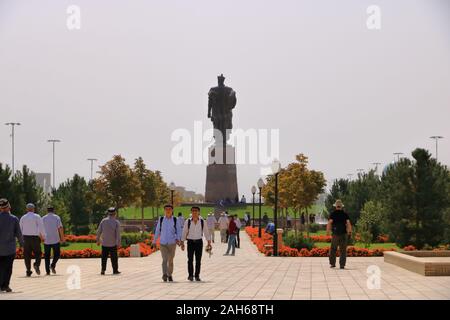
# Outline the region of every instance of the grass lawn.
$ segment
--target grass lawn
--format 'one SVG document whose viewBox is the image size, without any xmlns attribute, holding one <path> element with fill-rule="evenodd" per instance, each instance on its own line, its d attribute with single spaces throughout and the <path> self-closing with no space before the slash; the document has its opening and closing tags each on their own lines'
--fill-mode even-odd
<svg viewBox="0 0 450 320">
<path fill-rule="evenodd" d="M 98 247 L 96 243 L 69 243 L 69 246 L 67 246 L 61 247 L 61 250 L 82 250 L 88 248 L 96 250 L 100 250 L 101 248 L 99 245 Z"/>
<path fill-rule="evenodd" d="M 119 216 L 128 219 L 141 219 L 141 208 L 129 207 L 129 208 L 120 209 Z M 231 208 L 227 211 L 232 214 L 237 214 L 240 218 L 244 217 L 245 212 L 249 212 L 251 216 L 253 213 L 252 204 L 246 206 L 235 208 Z M 174 207 L 174 214 L 177 216 L 180 211 L 185 218 L 189 217 L 190 211 L 190 206 L 183 206 L 179 207 Z M 273 218 L 273 209 L 269 206 L 265 206 L 263 205 L 261 209 L 261 215 L 263 216 L 266 211 L 269 218 Z M 201 216 L 206 217 L 208 213 L 214 211 L 214 206 L 201 206 Z M 315 205 L 309 209 L 309 213 L 318 213 L 322 211 L 324 207 Z M 152 208 L 145 208 L 144 213 L 144 219 L 152 219 Z M 255 219 L 258 218 L 259 212 L 257 203 L 255 206 Z M 163 208 L 160 208 L 158 213 L 163 214 Z M 154 209 L 155 217 L 157 212 L 156 208 Z M 294 215 L 290 210 L 291 217 L 294 217 Z"/>
</svg>

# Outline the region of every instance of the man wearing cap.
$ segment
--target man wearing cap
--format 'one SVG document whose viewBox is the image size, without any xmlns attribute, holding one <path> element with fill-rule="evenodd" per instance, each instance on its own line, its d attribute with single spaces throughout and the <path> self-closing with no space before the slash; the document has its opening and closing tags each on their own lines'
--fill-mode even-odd
<svg viewBox="0 0 450 320">
<path fill-rule="evenodd" d="M 210 234 L 207 226 L 204 220 L 200 216 L 200 208 L 196 206 L 192 206 L 191 211 L 192 217 L 186 221 L 183 230 L 182 241 L 181 246 L 184 251 L 184 241 L 188 240 L 187 241 L 188 267 L 188 280 L 193 281 L 195 276 L 195 281 L 201 281 L 200 277 L 201 263 L 202 254 L 203 246 L 203 238 L 204 236 L 208 243 L 208 249 L 211 249 L 211 245 Z M 194 272 L 194 255 L 195 257 L 195 275 Z"/>
<path fill-rule="evenodd" d="M 108 257 L 110 256 L 114 275 L 117 275 L 121 273 L 118 269 L 118 255 L 117 250 L 121 243 L 121 239 L 120 224 L 116 218 L 117 210 L 112 207 L 107 210 L 108 216 L 101 221 L 98 228 L 97 233 L 97 245 L 102 246 L 101 261 L 101 275 L 104 275 L 106 270 L 107 262 Z"/>
<path fill-rule="evenodd" d="M 26 205 L 27 213 L 21 217 L 20 221 L 20 225 L 21 231 L 23 235 L 24 241 L 24 260 L 26 268 L 26 276 L 29 277 L 32 275 L 31 266 L 32 255 L 33 253 L 35 258 L 35 262 L 33 265 L 35 271 L 37 275 L 40 275 L 41 251 L 41 241 L 45 241 L 46 236 L 44 227 L 42 219 L 39 215 L 35 213 L 35 205 L 31 203 Z"/>
<path fill-rule="evenodd" d="M 215 228 L 217 221 L 213 213 L 209 213 L 208 216 L 207 220 L 206 220 L 208 228 L 211 238 L 212 242 L 214 243 L 215 237 Z"/>
<path fill-rule="evenodd" d="M 16 253 L 16 239 L 18 240 L 20 247 L 23 247 L 23 240 L 18 218 L 10 213 L 10 205 L 7 199 L 0 199 L 0 291 L 11 292 L 13 291 L 9 286 L 13 268 L 13 264 Z"/>
<path fill-rule="evenodd" d="M 181 239 L 182 231 L 179 219 L 177 222 L 177 218 L 173 216 L 173 206 L 167 203 L 164 207 L 165 215 L 159 219 L 156 227 L 153 242 L 152 244 L 155 245 L 158 238 L 160 238 L 160 250 L 162 258 L 162 270 L 163 274 L 162 278 L 164 282 L 172 282 L 173 280 L 172 275 L 174 267 L 173 261 L 175 256 L 176 246 L 181 244 L 180 239 Z"/>
<path fill-rule="evenodd" d="M 340 269 L 345 269 L 347 250 L 348 237 L 351 236 L 352 228 L 349 217 L 347 213 L 342 210 L 344 206 L 341 200 L 337 199 L 334 205 L 335 209 L 330 215 L 327 226 L 327 236 L 332 232 L 332 237 L 329 260 L 331 268 L 335 268 L 336 260 L 336 255 L 337 249 L 339 246 L 340 258 L 339 256 Z"/>
<path fill-rule="evenodd" d="M 226 243 L 227 235 L 228 223 L 228 219 L 223 212 L 222 214 L 221 212 L 218 222 L 220 232 L 221 240 L 222 243 Z"/>
<path fill-rule="evenodd" d="M 46 238 L 44 242 L 44 253 L 46 274 L 50 276 L 50 269 L 53 274 L 56 274 L 56 264 L 60 257 L 60 243 L 64 241 L 64 235 L 63 226 L 60 217 L 56 215 L 52 206 L 49 206 L 47 210 L 49 212 L 42 218 L 46 234 Z M 50 262 L 51 250 L 53 250 L 53 259 L 50 265 Z"/>
</svg>

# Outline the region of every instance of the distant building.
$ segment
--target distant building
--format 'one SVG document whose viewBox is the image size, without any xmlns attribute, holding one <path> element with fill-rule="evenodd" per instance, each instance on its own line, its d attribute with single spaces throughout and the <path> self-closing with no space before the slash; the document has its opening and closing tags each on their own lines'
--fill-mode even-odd
<svg viewBox="0 0 450 320">
<path fill-rule="evenodd" d="M 174 191 L 181 195 L 182 201 L 185 202 L 204 202 L 204 197 L 202 194 L 198 194 L 193 191 L 186 190 L 186 188 L 181 186 L 176 186 Z"/>
<path fill-rule="evenodd" d="M 52 186 L 51 183 L 51 174 L 49 173 L 34 173 L 36 179 L 36 183 L 41 187 L 46 194 L 51 193 Z"/>
</svg>

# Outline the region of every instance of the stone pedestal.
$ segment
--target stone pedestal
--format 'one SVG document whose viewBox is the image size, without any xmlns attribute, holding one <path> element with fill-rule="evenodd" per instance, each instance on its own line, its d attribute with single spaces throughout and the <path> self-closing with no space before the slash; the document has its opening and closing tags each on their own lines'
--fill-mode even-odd
<svg viewBox="0 0 450 320">
<path fill-rule="evenodd" d="M 234 202 L 236 198 L 239 199 L 237 184 L 237 174 L 235 160 L 235 152 L 234 147 L 227 145 L 224 147 L 213 146 L 209 148 L 209 164 L 207 168 L 205 194 L 205 201 L 207 202 L 216 203 L 221 200 L 226 200 L 228 199 Z"/>
<path fill-rule="evenodd" d="M 139 245 L 137 244 L 132 244 L 130 247 L 130 257 L 141 257 Z"/>
</svg>

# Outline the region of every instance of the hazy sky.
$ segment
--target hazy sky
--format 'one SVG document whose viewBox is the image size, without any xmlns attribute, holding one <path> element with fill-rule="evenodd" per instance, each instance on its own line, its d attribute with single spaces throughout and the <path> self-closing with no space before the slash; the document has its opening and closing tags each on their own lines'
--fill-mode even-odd
<svg viewBox="0 0 450 320">
<path fill-rule="evenodd" d="M 280 159 L 283 165 L 294 160 L 295 154 L 304 153 L 310 157 L 311 167 L 325 172 L 327 180 L 346 176 L 360 168 L 369 169 L 372 162 L 388 163 L 393 160 L 393 152 L 399 151 L 409 155 L 414 147 L 425 147 L 434 153 L 434 145 L 428 136 L 443 135 L 439 151 L 440 160 L 450 165 L 450 0 L 364 1 L 236 0 L 172 1 L 101 1 L 83 0 L 34 1 L 0 0 L 0 122 L 18 121 L 24 124 L 16 131 L 16 168 L 26 163 L 35 172 L 51 172 L 51 145 L 45 141 L 51 137 L 63 140 L 57 147 L 57 181 L 61 182 L 76 173 L 89 177 L 89 157 L 98 158 L 101 165 L 115 154 L 122 154 L 130 164 L 141 155 L 151 168 L 161 170 L 167 180 L 204 194 L 206 165 L 174 165 L 170 157 L 172 148 L 171 133 L 178 128 L 193 130 L 194 121 L 202 121 L 205 129 L 213 126 L 206 117 L 208 88 L 217 85 L 217 74 L 224 73 L 227 84 L 235 89 L 238 101 L 234 114 L 234 126 L 243 129 L 280 129 Z M 250 198 L 250 188 L 259 178 L 259 165 L 240 165 L 238 169 L 239 192 Z M 0 129 L 0 162 L 10 164 L 11 158 L 9 128 L 1 124 Z M 66 25 L 67 7 L 73 4 L 81 8 L 81 29 L 69 31 Z M 381 8 L 381 30 L 368 30 L 366 8 L 373 3 Z"/>
</svg>

